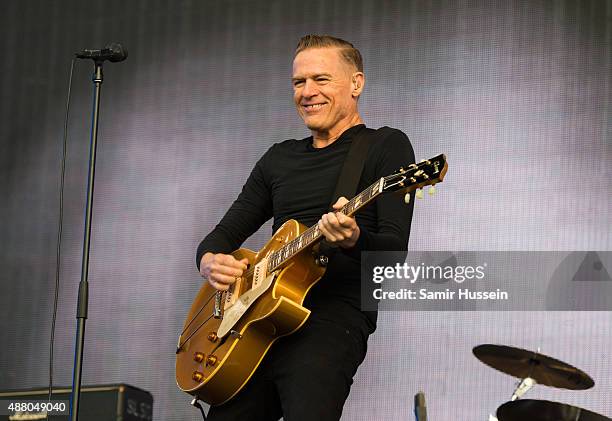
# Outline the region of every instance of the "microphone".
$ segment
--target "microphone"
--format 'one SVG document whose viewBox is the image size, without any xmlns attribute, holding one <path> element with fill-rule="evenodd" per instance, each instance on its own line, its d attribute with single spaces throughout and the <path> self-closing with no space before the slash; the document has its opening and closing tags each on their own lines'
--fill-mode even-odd
<svg viewBox="0 0 612 421">
<path fill-rule="evenodd" d="M 416 421 L 427 421 L 427 413 L 424 392 L 420 392 L 415 395 L 414 400 L 414 410 Z"/>
<path fill-rule="evenodd" d="M 75 57 L 83 59 L 92 59 L 96 61 L 101 61 L 108 60 L 111 62 L 119 62 L 125 60 L 128 56 L 127 50 L 121 44 L 117 43 L 111 43 L 106 46 L 102 49 L 96 50 L 85 49 L 79 52 L 75 53 Z"/>
</svg>

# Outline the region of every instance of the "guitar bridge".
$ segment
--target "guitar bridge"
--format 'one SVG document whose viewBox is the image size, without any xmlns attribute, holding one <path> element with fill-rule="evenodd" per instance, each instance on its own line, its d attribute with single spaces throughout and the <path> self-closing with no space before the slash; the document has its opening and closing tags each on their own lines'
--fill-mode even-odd
<svg viewBox="0 0 612 421">
<path fill-rule="evenodd" d="M 221 308 L 222 296 L 223 292 L 218 290 L 215 294 L 213 317 L 216 319 L 222 319 L 222 313 Z"/>
<path fill-rule="evenodd" d="M 226 293 L 225 301 L 224 310 L 226 310 L 235 304 L 240 294 L 243 277 L 237 277 L 235 283 L 230 286 Z"/>
</svg>

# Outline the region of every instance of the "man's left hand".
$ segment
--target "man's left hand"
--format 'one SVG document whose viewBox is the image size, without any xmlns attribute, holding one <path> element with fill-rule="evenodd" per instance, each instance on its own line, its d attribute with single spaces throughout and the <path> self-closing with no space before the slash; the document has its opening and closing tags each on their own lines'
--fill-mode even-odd
<svg viewBox="0 0 612 421">
<path fill-rule="evenodd" d="M 318 223 L 319 228 L 329 243 L 345 248 L 351 248 L 355 246 L 360 234 L 360 230 L 354 218 L 348 216 L 338 211 L 349 201 L 344 197 L 340 197 L 332 208 L 337 212 L 330 212 L 322 216 Z"/>
</svg>

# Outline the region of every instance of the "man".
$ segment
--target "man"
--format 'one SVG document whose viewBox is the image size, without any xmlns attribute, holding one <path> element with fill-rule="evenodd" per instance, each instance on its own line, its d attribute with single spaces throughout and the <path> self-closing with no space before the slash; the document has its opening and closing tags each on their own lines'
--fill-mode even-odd
<svg viewBox="0 0 612 421">
<path fill-rule="evenodd" d="M 227 254 L 236 249 L 266 221 L 273 216 L 275 231 L 288 219 L 295 219 L 307 226 L 317 223 L 327 242 L 334 246 L 325 275 L 310 291 L 303 305 L 313 311 L 300 331 L 276 341 L 244 389 L 228 402 L 210 409 L 209 420 L 278 420 L 282 415 L 286 421 L 330 421 L 339 419 L 354 376 L 366 353 L 367 338 L 375 330 L 376 314 L 360 311 L 360 252 L 366 250 L 406 250 L 412 215 L 412 201 L 407 207 L 400 196 L 384 195 L 353 218 L 337 212 L 346 202 L 347 198 L 334 198 L 333 213 L 328 211 L 340 172 L 352 141 L 359 135 L 373 136 L 358 187 L 359 192 L 377 179 L 415 161 L 409 139 L 399 130 L 374 131 L 365 127 L 358 111 L 358 101 L 365 84 L 361 54 L 349 42 L 329 36 L 307 35 L 299 41 L 293 63 L 293 86 L 295 107 L 313 136 L 299 140 L 292 139 L 273 145 L 257 163 L 238 197 L 221 221 L 198 247 L 197 260 L 201 275 L 216 289 L 225 291 L 246 268 L 246 260 L 239 261 Z"/>
</svg>

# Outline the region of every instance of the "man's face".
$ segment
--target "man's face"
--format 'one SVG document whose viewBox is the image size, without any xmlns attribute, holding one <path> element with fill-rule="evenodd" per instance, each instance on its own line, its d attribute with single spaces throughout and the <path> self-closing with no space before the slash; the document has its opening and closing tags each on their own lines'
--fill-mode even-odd
<svg viewBox="0 0 612 421">
<path fill-rule="evenodd" d="M 353 76 L 357 71 L 342 58 L 337 48 L 312 48 L 299 52 L 293 62 L 293 75 L 294 101 L 298 112 L 308 128 L 319 133 L 328 133 L 349 121 L 352 116 L 357 113 L 357 97 L 361 89 L 355 90 L 357 82 Z M 363 82 L 362 75 L 359 81 Z"/>
</svg>

